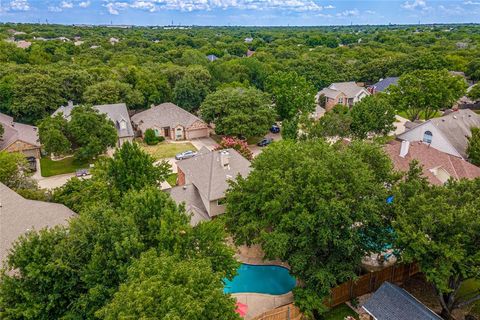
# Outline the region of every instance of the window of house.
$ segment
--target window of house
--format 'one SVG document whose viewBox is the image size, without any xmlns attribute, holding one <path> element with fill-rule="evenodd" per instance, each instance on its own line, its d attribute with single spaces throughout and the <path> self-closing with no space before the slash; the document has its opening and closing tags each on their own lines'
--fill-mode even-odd
<svg viewBox="0 0 480 320">
<path fill-rule="evenodd" d="M 340 104 L 343 104 L 343 97 L 340 97 L 338 100 L 339 105 Z"/>
<path fill-rule="evenodd" d="M 127 128 L 127 126 L 126 121 L 122 120 L 122 122 L 121 120 L 119 126 L 121 130 L 126 130 Z"/>
<path fill-rule="evenodd" d="M 424 134 L 423 138 L 423 142 L 428 143 L 426 144 L 431 144 L 433 136 L 431 132 L 429 131 L 425 131 Z"/>
<path fill-rule="evenodd" d="M 157 136 L 159 136 L 159 132 L 158 129 L 154 129 L 155 136 L 159 137 Z"/>
</svg>

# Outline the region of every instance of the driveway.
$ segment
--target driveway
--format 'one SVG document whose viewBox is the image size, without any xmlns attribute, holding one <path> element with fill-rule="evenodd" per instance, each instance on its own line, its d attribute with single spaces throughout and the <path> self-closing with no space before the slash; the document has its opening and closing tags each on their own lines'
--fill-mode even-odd
<svg viewBox="0 0 480 320">
<path fill-rule="evenodd" d="M 204 138 L 193 139 L 189 141 L 199 150 L 203 147 L 205 147 L 209 150 L 213 150 L 218 144 L 212 138 L 208 137 L 204 137 Z"/>
<path fill-rule="evenodd" d="M 39 174 L 34 176 L 33 178 L 37 181 L 40 188 L 45 189 L 51 190 L 62 186 L 68 182 L 71 178 L 75 177 L 75 173 L 67 173 L 69 174 L 65 174 L 48 177 L 41 177 Z M 83 179 L 88 179 L 92 176 L 90 175 L 88 176 L 81 178 Z"/>
<path fill-rule="evenodd" d="M 249 145 L 249 148 L 252 152 L 254 157 L 258 156 L 263 150 L 263 149 L 267 147 L 260 147 L 256 145 Z M 276 134 L 270 132 L 264 136 L 266 137 L 264 138 L 270 138 L 274 140 L 274 141 L 278 141 L 282 140 L 281 134 L 280 133 Z"/>
<path fill-rule="evenodd" d="M 396 120 L 394 123 L 395 129 L 393 132 L 393 134 L 397 135 L 401 134 L 406 131 L 405 124 L 407 121 L 408 123 L 408 119 L 402 117 L 398 115 L 395 116 Z"/>
</svg>

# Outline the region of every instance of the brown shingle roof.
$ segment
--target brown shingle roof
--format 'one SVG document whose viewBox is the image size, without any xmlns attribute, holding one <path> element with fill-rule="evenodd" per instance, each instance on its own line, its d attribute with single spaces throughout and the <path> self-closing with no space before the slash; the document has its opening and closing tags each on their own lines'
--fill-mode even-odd
<svg viewBox="0 0 480 320">
<path fill-rule="evenodd" d="M 24 198 L 0 182 L 0 264 L 5 260 L 14 242 L 22 235 L 31 230 L 39 230 L 43 228 L 59 225 L 66 225 L 69 219 L 76 214 L 65 206 L 61 204 L 30 200 Z"/>
<path fill-rule="evenodd" d="M 391 159 L 396 170 L 405 172 L 408 171 L 410 162 L 416 159 L 423 168 L 423 173 L 430 183 L 437 185 L 443 184 L 431 170 L 441 168 L 448 172 L 448 173 L 452 178 L 459 179 L 463 178 L 472 179 L 480 177 L 480 168 L 462 159 L 440 151 L 431 147 L 428 145 L 421 142 L 410 142 L 408 154 L 404 158 L 400 157 L 401 141 L 396 140 L 390 142 L 384 146 L 384 149 Z"/>
<path fill-rule="evenodd" d="M 28 125 L 14 122 L 12 117 L 0 113 L 0 123 L 3 127 L 5 132 L 0 140 L 0 151 L 6 148 L 16 141 L 20 140 L 31 145 L 35 147 L 41 147 L 38 134 L 38 128 L 33 126 Z"/>
</svg>

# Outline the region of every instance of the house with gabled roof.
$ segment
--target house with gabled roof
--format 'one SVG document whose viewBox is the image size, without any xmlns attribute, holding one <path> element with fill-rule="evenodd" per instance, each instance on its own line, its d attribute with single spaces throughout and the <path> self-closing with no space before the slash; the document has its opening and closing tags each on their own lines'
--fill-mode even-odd
<svg viewBox="0 0 480 320">
<path fill-rule="evenodd" d="M 389 282 L 384 282 L 380 287 L 362 306 L 362 307 L 370 317 L 370 319 L 377 320 L 441 320 L 442 318 L 426 306 L 405 290 Z"/>
<path fill-rule="evenodd" d="M 468 139 L 471 135 L 471 128 L 476 127 L 480 127 L 480 115 L 468 109 L 454 111 L 441 117 L 433 118 L 415 126 L 411 129 L 397 136 L 398 139 L 412 142 L 416 141 L 420 141 L 438 150 L 463 159 L 467 158 L 466 150 L 468 145 Z"/>
<path fill-rule="evenodd" d="M 211 151 L 204 147 L 198 153 L 195 157 L 183 160 L 177 162 L 178 175 L 177 186 L 168 191 L 176 203 L 184 203 L 188 211 L 193 215 L 192 220 L 192 225 L 201 221 L 208 220 L 225 212 L 225 206 L 224 201 L 226 193 L 229 187 L 229 181 L 236 179 L 239 174 L 243 177 L 247 177 L 251 170 L 251 163 L 234 149 L 228 149 Z"/>
<path fill-rule="evenodd" d="M 134 131 L 131 122 L 127 107 L 125 103 L 117 103 L 119 104 L 97 105 L 92 108 L 96 110 L 101 114 L 105 114 L 114 124 L 117 131 L 118 141 L 116 146 L 121 147 L 125 142 L 129 141 L 129 142 L 133 141 L 134 135 Z M 65 119 L 70 120 L 72 110 L 76 107 L 70 100 L 67 106 L 62 106 L 55 111 L 52 115 L 53 117 L 61 113 Z"/>
<path fill-rule="evenodd" d="M 38 133 L 38 128 L 30 125 L 14 122 L 13 117 L 0 113 L 0 124 L 3 128 L 4 132 L 2 136 L 0 136 L 0 151 L 15 152 L 21 152 L 27 157 L 31 157 L 40 158 L 40 154 L 41 146 Z"/>
<path fill-rule="evenodd" d="M 355 82 L 341 82 L 337 83 L 334 83 L 318 92 L 316 98 L 317 102 L 321 102 L 322 99 L 325 99 L 325 108 L 327 111 L 331 110 L 334 106 L 339 104 L 351 107 L 356 103 L 370 94 L 370 92 L 364 87 L 360 86 Z"/>
<path fill-rule="evenodd" d="M 375 94 L 381 92 L 385 92 L 390 85 L 396 86 L 398 83 L 399 77 L 387 77 L 383 79 L 381 79 L 376 83 L 372 85 L 369 87 L 369 91 L 373 94 Z"/>
<path fill-rule="evenodd" d="M 30 231 L 54 227 L 58 225 L 68 225 L 68 220 L 76 215 L 73 211 L 61 204 L 26 199 L 0 182 L 0 265 L 5 261 L 15 241 L 21 236 Z"/>
<path fill-rule="evenodd" d="M 147 129 L 151 129 L 155 132 L 156 136 L 161 136 L 171 140 L 180 140 L 200 138 L 209 136 L 209 129 L 207 124 L 202 120 L 196 116 L 172 103 L 163 103 L 132 116 L 132 121 L 136 130 L 143 136 Z"/>
</svg>

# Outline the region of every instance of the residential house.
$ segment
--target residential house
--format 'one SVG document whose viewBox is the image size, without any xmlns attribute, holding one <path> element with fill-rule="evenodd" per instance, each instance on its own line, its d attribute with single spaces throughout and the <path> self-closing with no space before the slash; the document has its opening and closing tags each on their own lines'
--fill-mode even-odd
<svg viewBox="0 0 480 320">
<path fill-rule="evenodd" d="M 0 265 L 5 261 L 14 242 L 21 236 L 27 232 L 33 230 L 38 230 L 59 225 L 66 225 L 69 219 L 75 216 L 75 213 L 65 206 L 61 204 L 31 200 L 27 200 L 0 182 Z"/>
<path fill-rule="evenodd" d="M 386 144 L 384 147 L 385 152 L 391 159 L 395 169 L 398 171 L 407 172 L 410 164 L 413 160 L 417 160 L 422 167 L 423 174 L 431 184 L 438 185 L 442 185 L 451 178 L 456 180 L 465 178 L 468 179 L 474 179 L 480 176 L 480 168 L 468 162 L 463 159 L 435 149 L 422 142 L 414 142 L 394 140 Z"/>
<path fill-rule="evenodd" d="M 177 187 L 172 188 L 169 192 L 173 199 L 178 203 L 185 203 L 187 209 L 192 215 L 192 224 L 196 224 L 201 221 L 208 220 L 225 212 L 225 206 L 224 201 L 226 192 L 229 187 L 228 181 L 233 180 L 239 175 L 246 177 L 250 172 L 250 167 L 251 163 L 241 155 L 235 149 L 230 149 L 211 151 L 204 147 L 198 153 L 195 157 L 177 162 L 178 174 Z"/>
<path fill-rule="evenodd" d="M 395 85 L 394 86 L 398 84 L 399 77 L 388 77 L 384 79 L 381 79 L 376 83 L 368 88 L 369 92 L 373 94 L 375 94 L 381 92 L 385 92 L 387 88 L 391 85 Z"/>
<path fill-rule="evenodd" d="M 256 52 L 252 50 L 248 49 L 246 55 L 246 57 L 252 57 Z"/>
<path fill-rule="evenodd" d="M 93 106 L 100 114 L 105 114 L 114 124 L 117 131 L 118 141 L 116 146 L 120 147 L 127 141 L 133 141 L 134 136 L 134 132 L 128 112 L 126 105 L 127 104 L 121 103 L 117 104 L 99 105 Z M 70 100 L 67 106 L 62 106 L 53 113 L 52 116 L 62 113 L 64 118 L 69 121 L 71 117 L 71 112 L 75 107 Z"/>
<path fill-rule="evenodd" d="M 480 127 L 480 116 L 468 109 L 465 109 L 452 112 L 439 118 L 434 118 L 417 125 L 401 134 L 397 136 L 398 139 L 412 142 L 419 141 L 429 145 L 431 147 L 454 156 L 459 157 L 463 159 L 467 158 L 466 150 L 468 145 L 468 137 L 471 136 L 471 128 L 476 127 Z"/>
<path fill-rule="evenodd" d="M 254 39 L 251 37 L 246 37 L 244 40 L 245 43 L 252 43 Z"/>
<path fill-rule="evenodd" d="M 325 107 L 326 111 L 331 110 L 334 106 L 338 104 L 347 106 L 352 107 L 356 103 L 362 99 L 370 94 L 367 89 L 359 85 L 355 82 L 342 82 L 338 83 L 333 83 L 328 87 L 321 90 L 316 96 L 317 102 L 321 102 L 322 95 L 325 99 Z"/>
<path fill-rule="evenodd" d="M 14 122 L 12 117 L 4 114 L 0 113 L 0 125 L 4 128 L 4 132 L 2 136 L 0 136 L 0 151 L 15 152 L 21 152 L 27 157 L 31 157 L 40 158 L 41 154 L 41 146 L 38 133 L 38 129 L 37 127 L 20 123 Z"/>
<path fill-rule="evenodd" d="M 214 62 L 214 61 L 218 60 L 218 57 L 212 54 L 210 55 L 208 55 L 207 58 L 210 62 Z"/>
<path fill-rule="evenodd" d="M 405 290 L 389 282 L 384 282 L 380 287 L 361 307 L 369 314 L 370 319 L 379 320 L 439 320 L 443 319 Z"/>
<path fill-rule="evenodd" d="M 322 107 L 318 104 L 317 104 L 315 109 L 310 115 L 311 118 L 315 120 L 317 120 L 324 116 L 325 112 L 326 112 L 325 108 Z"/>
<path fill-rule="evenodd" d="M 157 136 L 163 136 L 168 139 L 175 140 L 181 140 L 208 137 L 209 135 L 209 129 L 206 123 L 196 116 L 181 108 L 172 103 L 163 103 L 132 116 L 132 121 L 136 130 L 138 130 L 143 135 L 147 129 L 153 129 Z"/>
</svg>

